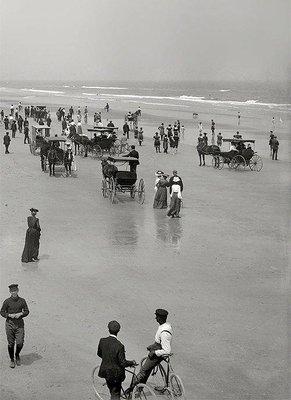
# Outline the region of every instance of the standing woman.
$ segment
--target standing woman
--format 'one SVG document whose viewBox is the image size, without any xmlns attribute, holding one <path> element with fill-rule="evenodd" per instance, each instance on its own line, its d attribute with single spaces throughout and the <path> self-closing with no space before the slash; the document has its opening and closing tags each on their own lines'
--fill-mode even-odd
<svg viewBox="0 0 291 400">
<path fill-rule="evenodd" d="M 163 209 L 167 208 L 167 189 L 169 185 L 168 180 L 167 182 L 168 175 L 164 174 L 161 170 L 156 173 L 157 179 L 155 185 L 156 193 L 154 199 L 153 208 L 156 209 Z"/>
<path fill-rule="evenodd" d="M 143 137 L 143 128 L 141 127 L 138 133 L 138 138 L 139 146 L 141 146 L 144 138 Z"/>
<path fill-rule="evenodd" d="M 39 210 L 34 208 L 30 208 L 31 214 L 27 219 L 28 224 L 28 228 L 26 232 L 25 244 L 22 256 L 22 262 L 31 262 L 38 261 L 40 235 L 41 229 L 39 223 L 39 219 L 35 217 Z"/>
</svg>

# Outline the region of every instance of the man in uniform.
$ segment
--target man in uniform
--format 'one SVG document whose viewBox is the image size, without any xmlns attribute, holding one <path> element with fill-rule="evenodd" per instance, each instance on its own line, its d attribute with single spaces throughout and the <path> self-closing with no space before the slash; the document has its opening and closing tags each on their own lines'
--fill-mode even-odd
<svg viewBox="0 0 291 400">
<path fill-rule="evenodd" d="M 11 360 L 10 365 L 11 368 L 15 368 L 15 363 L 16 361 L 16 365 L 21 365 L 20 360 L 20 352 L 22 349 L 24 341 L 24 323 L 23 318 L 29 314 L 29 310 L 26 301 L 22 298 L 18 296 L 18 285 L 16 284 L 9 285 L 9 289 L 11 297 L 6 299 L 3 304 L 0 313 L 2 317 L 6 318 L 6 332 L 8 344 L 8 352 Z M 14 360 L 14 347 L 16 341 L 15 361 Z"/>
<path fill-rule="evenodd" d="M 120 324 L 116 321 L 111 321 L 108 325 L 109 332 L 109 336 L 105 338 L 100 339 L 98 347 L 97 354 L 102 360 L 98 375 L 100 377 L 105 379 L 109 390 L 111 395 L 111 400 L 119 400 L 121 392 L 121 385 L 125 378 L 125 368 L 129 366 L 133 366 L 137 364 L 135 360 L 130 361 L 126 360 L 125 356 L 125 352 L 124 345 L 117 339 L 117 335 L 120 330 Z"/>
<path fill-rule="evenodd" d="M 149 352 L 148 356 L 142 366 L 133 383 L 133 385 L 126 390 L 127 394 L 131 392 L 135 386 L 139 383 L 146 383 L 152 371 L 163 359 L 163 357 L 168 356 L 171 352 L 171 343 L 173 331 L 171 325 L 167 322 L 168 311 L 164 309 L 157 309 L 155 312 L 156 321 L 159 323 L 159 327 L 155 335 L 155 342 L 147 347 L 147 349 Z"/>
</svg>

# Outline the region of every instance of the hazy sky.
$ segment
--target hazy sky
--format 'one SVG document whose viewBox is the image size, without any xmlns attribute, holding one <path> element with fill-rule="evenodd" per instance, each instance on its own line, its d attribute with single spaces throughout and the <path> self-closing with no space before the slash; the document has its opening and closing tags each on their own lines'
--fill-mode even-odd
<svg viewBox="0 0 291 400">
<path fill-rule="evenodd" d="M 205 79 L 216 80 L 222 79 L 227 80 L 261 79 L 282 80 L 287 78 L 287 67 L 291 60 L 290 37 L 291 0 L 45 0 L 0 0 L 0 79 L 5 80 L 11 79 L 110 80 L 195 80 Z"/>
</svg>

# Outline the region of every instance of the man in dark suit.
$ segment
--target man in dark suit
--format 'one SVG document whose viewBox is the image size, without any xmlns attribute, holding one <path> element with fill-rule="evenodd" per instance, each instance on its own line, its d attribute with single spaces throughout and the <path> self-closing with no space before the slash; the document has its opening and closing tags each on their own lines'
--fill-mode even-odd
<svg viewBox="0 0 291 400">
<path fill-rule="evenodd" d="M 130 171 L 131 172 L 136 172 L 137 165 L 139 165 L 139 155 L 138 151 L 135 150 L 135 145 L 131 145 L 131 151 L 126 155 L 123 157 L 131 157 L 136 158 L 136 161 L 129 161 Z"/>
<path fill-rule="evenodd" d="M 109 335 L 108 337 L 100 339 L 98 347 L 97 354 L 102 360 L 98 376 L 105 379 L 109 390 L 111 395 L 111 400 L 120 400 L 121 389 L 121 385 L 125 378 L 125 367 L 137 365 L 136 364 L 135 360 L 131 361 L 126 360 L 125 356 L 125 352 L 124 345 L 117 339 L 117 335 L 120 330 L 120 324 L 116 321 L 112 321 L 108 323 Z"/>
</svg>

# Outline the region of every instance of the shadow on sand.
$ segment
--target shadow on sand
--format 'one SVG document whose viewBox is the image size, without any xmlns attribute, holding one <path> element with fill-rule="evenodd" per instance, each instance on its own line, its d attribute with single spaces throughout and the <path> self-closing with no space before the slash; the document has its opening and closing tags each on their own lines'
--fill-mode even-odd
<svg viewBox="0 0 291 400">
<path fill-rule="evenodd" d="M 30 365 L 36 361 L 42 359 L 42 355 L 41 357 L 38 353 L 31 353 L 27 354 L 21 355 L 21 364 L 24 365 Z"/>
</svg>

